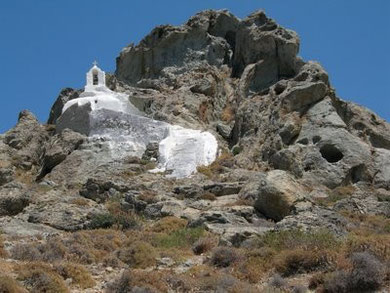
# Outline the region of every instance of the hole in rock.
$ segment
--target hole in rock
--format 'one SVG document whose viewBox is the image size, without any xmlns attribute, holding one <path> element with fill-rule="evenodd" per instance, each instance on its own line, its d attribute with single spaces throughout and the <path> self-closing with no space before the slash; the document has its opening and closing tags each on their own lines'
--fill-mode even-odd
<svg viewBox="0 0 390 293">
<path fill-rule="evenodd" d="M 370 178 L 369 177 L 366 166 L 364 164 L 360 164 L 362 165 L 354 166 L 350 171 L 350 182 L 354 184 L 360 181 L 366 181 Z"/>
<path fill-rule="evenodd" d="M 321 141 L 321 137 L 319 136 L 315 136 L 312 138 L 313 144 L 319 143 L 317 142 Z"/>
<path fill-rule="evenodd" d="M 307 138 L 304 138 L 300 140 L 296 143 L 304 145 L 308 145 L 309 141 Z"/>
<path fill-rule="evenodd" d="M 325 144 L 320 148 L 320 152 L 323 158 L 327 160 L 330 163 L 335 163 L 339 161 L 343 158 L 343 154 L 338 148 L 333 145 L 329 144 Z"/>
</svg>

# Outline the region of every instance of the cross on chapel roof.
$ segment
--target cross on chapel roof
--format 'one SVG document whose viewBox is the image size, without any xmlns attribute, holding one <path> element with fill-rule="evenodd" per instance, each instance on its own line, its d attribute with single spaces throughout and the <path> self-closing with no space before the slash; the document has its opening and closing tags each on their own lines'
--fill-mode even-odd
<svg viewBox="0 0 390 293">
<path fill-rule="evenodd" d="M 95 60 L 93 63 L 94 66 L 97 66 L 98 64 L 99 63 Z"/>
</svg>

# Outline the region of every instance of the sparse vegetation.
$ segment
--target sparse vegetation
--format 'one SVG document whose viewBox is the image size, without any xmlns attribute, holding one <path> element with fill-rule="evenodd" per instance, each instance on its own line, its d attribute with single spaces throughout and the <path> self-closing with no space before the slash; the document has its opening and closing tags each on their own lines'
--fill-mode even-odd
<svg viewBox="0 0 390 293">
<path fill-rule="evenodd" d="M 158 233 L 165 233 L 169 234 L 176 231 L 183 229 L 186 227 L 188 222 L 184 219 L 182 219 L 175 217 L 165 217 L 159 220 L 152 226 L 151 231 Z"/>
<path fill-rule="evenodd" d="M 221 174 L 225 168 L 229 168 L 233 167 L 234 163 L 234 159 L 233 155 L 229 152 L 225 151 L 211 164 L 208 166 L 199 166 L 197 169 L 198 172 L 203 174 L 209 178 L 217 178 L 219 174 Z"/>
<path fill-rule="evenodd" d="M 5 293 L 26 293 L 27 291 L 22 288 L 17 281 L 7 276 L 1 276 L 0 274 L 0 292 Z"/>
<path fill-rule="evenodd" d="M 131 243 L 129 247 L 124 247 L 118 251 L 118 258 L 123 262 L 133 268 L 145 268 L 150 267 L 155 265 L 156 263 L 157 254 L 153 246 L 146 242 L 142 241 L 136 241 Z"/>
<path fill-rule="evenodd" d="M 18 279 L 22 281 L 30 292 L 35 292 L 58 293 L 68 293 L 69 291 L 64 281 L 60 275 L 56 273 L 50 265 L 42 263 L 36 262 L 31 262 L 26 264 L 20 265 L 17 269 L 18 275 Z"/>
<path fill-rule="evenodd" d="M 197 255 L 199 255 L 207 252 L 217 245 L 217 243 L 216 239 L 209 237 L 202 237 L 195 242 L 192 247 L 193 252 Z"/>
<path fill-rule="evenodd" d="M 217 197 L 214 193 L 208 192 L 204 192 L 200 197 L 200 199 L 206 200 L 213 201 L 217 199 Z"/>
<path fill-rule="evenodd" d="M 82 266 L 77 264 L 67 263 L 63 263 L 56 266 L 56 271 L 65 279 L 70 279 L 72 280 L 72 284 L 76 285 L 82 289 L 92 288 L 95 284 L 95 282 L 91 276 L 91 274 Z"/>
<path fill-rule="evenodd" d="M 324 285 L 325 291 L 330 293 L 343 292 L 371 292 L 380 288 L 383 284 L 386 274 L 384 265 L 375 257 L 371 254 L 367 253 L 356 253 L 351 256 L 350 260 L 353 267 L 348 271 L 343 270 L 334 272 L 325 280 Z"/>
<path fill-rule="evenodd" d="M 228 267 L 230 266 L 239 260 L 240 256 L 236 250 L 232 248 L 228 247 L 219 247 L 214 250 L 211 258 L 211 262 L 214 266 L 219 267 Z"/>
<path fill-rule="evenodd" d="M 205 232 L 203 228 L 198 227 L 196 228 L 186 228 L 175 231 L 169 234 L 165 234 L 157 235 L 154 240 L 153 243 L 156 247 L 168 249 L 166 248 L 176 248 L 191 247 L 199 238 L 203 236 Z"/>
</svg>

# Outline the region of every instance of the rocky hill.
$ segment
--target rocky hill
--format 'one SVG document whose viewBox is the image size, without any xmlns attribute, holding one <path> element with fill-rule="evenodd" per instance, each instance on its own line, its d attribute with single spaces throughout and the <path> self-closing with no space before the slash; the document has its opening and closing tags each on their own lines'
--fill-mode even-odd
<svg viewBox="0 0 390 293">
<path fill-rule="evenodd" d="M 241 20 L 227 11 L 204 11 L 194 16 L 181 26 L 164 25 L 156 28 L 137 45 L 130 45 L 120 52 L 115 73 L 106 75 L 107 92 L 121 98 L 130 113 L 117 112 L 107 108 L 95 112 L 94 98 L 82 105 L 75 100 L 88 96 L 82 89 L 64 88 L 52 107 L 47 124 L 42 124 L 28 111 L 21 112 L 16 126 L 0 136 L 0 199 L 1 259 L 0 292 L 308 292 L 387 292 L 390 286 L 390 125 L 368 109 L 338 98 L 325 70 L 316 62 L 303 60 L 298 56 L 300 42 L 297 33 L 282 27 L 260 10 Z M 161 140 L 168 138 L 173 146 L 170 157 L 161 146 Z M 213 140 L 218 144 L 218 158 L 211 157 Z M 179 142 L 184 136 L 186 143 L 178 147 Z"/>
</svg>

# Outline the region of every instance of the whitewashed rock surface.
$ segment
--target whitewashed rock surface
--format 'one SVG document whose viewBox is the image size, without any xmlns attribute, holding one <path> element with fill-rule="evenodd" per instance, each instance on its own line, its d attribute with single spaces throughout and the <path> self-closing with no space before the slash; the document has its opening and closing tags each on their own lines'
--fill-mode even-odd
<svg viewBox="0 0 390 293">
<path fill-rule="evenodd" d="M 95 87 L 88 84 L 89 79 L 87 73 L 87 83 L 85 90 L 78 98 L 69 101 L 63 106 L 62 114 L 58 119 L 58 132 L 67 128 L 87 135 L 93 140 L 100 140 L 108 144 L 113 158 L 120 159 L 130 156 L 142 157 L 149 143 L 158 142 L 159 146 L 158 168 L 151 172 L 168 172 L 171 177 L 183 178 L 195 173 L 198 166 L 211 164 L 216 158 L 218 146 L 217 140 L 211 133 L 190 129 L 145 117 L 129 100 L 128 95 L 114 92 L 109 89 L 103 83 Z M 98 69 L 96 65 L 90 70 Z"/>
</svg>

